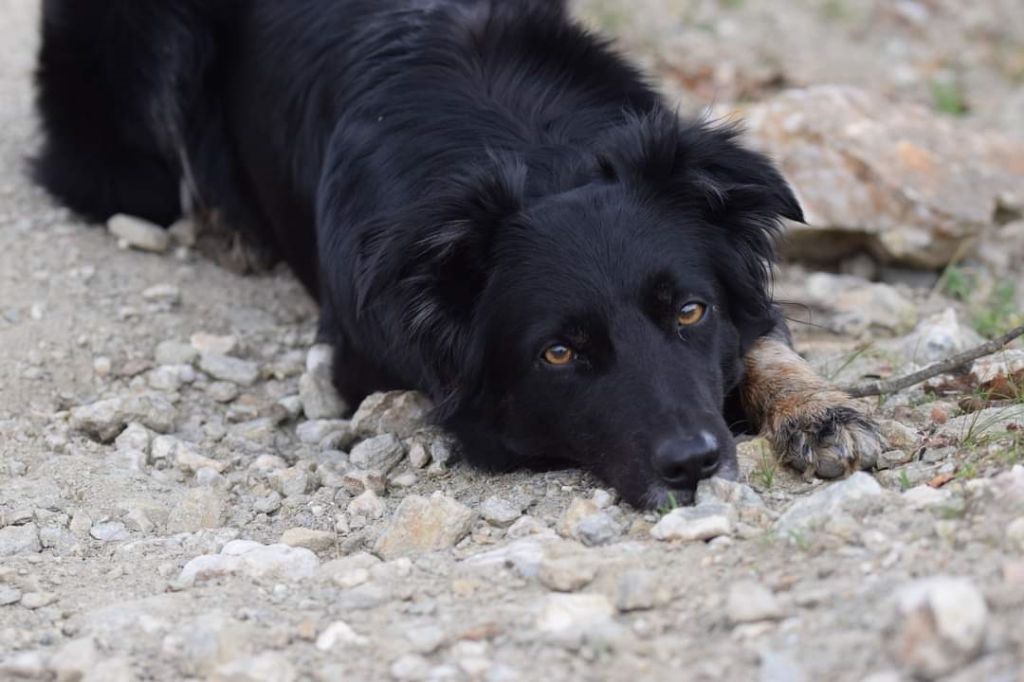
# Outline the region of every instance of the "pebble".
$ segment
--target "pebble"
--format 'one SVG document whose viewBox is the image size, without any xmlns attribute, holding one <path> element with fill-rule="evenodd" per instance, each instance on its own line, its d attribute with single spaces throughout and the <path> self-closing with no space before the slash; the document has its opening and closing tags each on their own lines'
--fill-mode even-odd
<svg viewBox="0 0 1024 682">
<path fill-rule="evenodd" d="M 797 500 L 786 510 L 776 523 L 775 528 L 779 534 L 786 535 L 821 525 L 842 510 L 849 503 L 858 500 L 882 495 L 883 489 L 872 476 L 863 472 L 856 472 L 846 479 L 823 486 L 809 496 Z"/>
<path fill-rule="evenodd" d="M 128 397 L 106 399 L 84 406 L 74 408 L 71 412 L 70 424 L 73 430 L 85 433 L 101 442 L 111 442 L 132 422 L 136 422 L 156 432 L 165 433 L 173 429 L 176 413 L 174 406 L 164 396 L 157 394 L 142 394 Z"/>
<path fill-rule="evenodd" d="M 417 474 L 413 471 L 406 470 L 398 473 L 394 473 L 388 477 L 387 482 L 388 488 L 395 490 L 404 490 L 414 487 L 419 481 Z"/>
<path fill-rule="evenodd" d="M 197 244 L 200 229 L 196 221 L 190 218 L 181 218 L 172 224 L 167 230 L 172 238 L 178 246 L 191 247 Z"/>
<path fill-rule="evenodd" d="M 20 601 L 23 593 L 17 588 L 11 585 L 4 584 L 0 584 L 0 607 L 13 605 Z"/>
<path fill-rule="evenodd" d="M 41 651 L 26 651 L 15 653 L 11 656 L 0 659 L 0 679 L 23 680 L 42 680 L 48 678 L 47 659 Z"/>
<path fill-rule="evenodd" d="M 367 489 L 361 494 L 353 499 L 349 504 L 346 510 L 349 515 L 353 517 L 360 517 L 370 520 L 374 520 L 382 518 L 386 512 L 386 507 L 384 503 L 373 490 Z"/>
<path fill-rule="evenodd" d="M 784 612 L 779 602 L 771 590 L 758 583 L 750 581 L 740 581 L 732 585 L 729 589 L 726 601 L 726 618 L 734 625 L 765 621 L 778 620 L 784 616 Z"/>
<path fill-rule="evenodd" d="M 878 423 L 881 434 L 891 449 L 902 450 L 909 451 L 915 449 L 918 439 L 918 433 L 913 429 L 908 427 L 897 421 L 888 419 L 878 420 Z"/>
<path fill-rule="evenodd" d="M 591 499 L 597 507 L 599 509 L 606 509 L 615 504 L 617 498 L 614 493 L 603 489 L 595 489 L 591 495 Z"/>
<path fill-rule="evenodd" d="M 577 527 L 581 520 L 590 515 L 600 512 L 601 510 L 593 499 L 579 497 L 575 497 L 571 501 L 569 505 L 563 513 L 559 520 L 556 529 L 560 536 L 577 539 Z"/>
<path fill-rule="evenodd" d="M 367 436 L 389 433 L 404 439 L 412 436 L 429 425 L 428 418 L 432 405 L 427 397 L 417 392 L 388 392 L 373 394 L 367 397 L 359 407 L 352 419 L 353 426 L 358 433 Z"/>
<path fill-rule="evenodd" d="M 124 523 L 120 521 L 112 520 L 107 520 L 94 524 L 90 530 L 90 534 L 94 539 L 105 542 L 118 542 L 130 539 L 130 535 Z"/>
<path fill-rule="evenodd" d="M 663 586 L 659 575 L 653 571 L 638 569 L 634 569 L 625 572 L 619 578 L 616 584 L 614 603 L 615 608 L 622 612 L 628 612 L 653 609 L 667 604 L 671 597 L 669 590 Z"/>
<path fill-rule="evenodd" d="M 922 365 L 940 361 L 965 350 L 982 344 L 985 340 L 968 326 L 961 323 L 954 309 L 949 308 L 942 312 L 921 321 L 914 331 L 900 342 L 900 349 L 904 358 L 909 362 Z"/>
<path fill-rule="evenodd" d="M 209 353 L 203 353 L 200 358 L 199 366 L 201 370 L 215 379 L 234 383 L 246 387 L 254 385 L 260 376 L 260 370 L 258 364 L 254 362 L 219 354 Z"/>
<path fill-rule="evenodd" d="M 281 537 L 280 542 L 293 547 L 302 547 L 315 552 L 322 552 L 330 549 L 337 545 L 337 537 L 335 533 L 325 531 L 321 531 L 300 527 L 296 527 L 285 531 Z"/>
<path fill-rule="evenodd" d="M 143 299 L 149 302 L 169 306 L 173 306 L 179 304 L 181 300 L 181 292 L 179 288 L 172 284 L 164 283 L 149 287 L 142 292 Z"/>
<path fill-rule="evenodd" d="M 19 526 L 8 526 L 0 529 L 0 556 L 12 556 L 26 554 L 34 554 L 43 551 L 39 536 L 39 528 L 34 524 L 26 524 Z"/>
<path fill-rule="evenodd" d="M 408 459 L 413 468 L 420 469 L 426 468 L 431 463 L 432 459 L 428 445 L 420 440 L 416 440 L 410 444 L 408 452 Z"/>
<path fill-rule="evenodd" d="M 407 556 L 449 549 L 465 537 L 471 530 L 476 514 L 466 506 L 436 491 L 430 498 L 413 495 L 404 498 L 387 527 L 375 543 L 374 552 L 386 560 Z"/>
<path fill-rule="evenodd" d="M 522 516 L 522 511 L 521 507 L 512 503 L 505 499 L 494 496 L 490 496 L 480 506 L 480 514 L 483 519 L 492 525 L 499 527 L 507 527 L 511 525 Z"/>
<path fill-rule="evenodd" d="M 352 449 L 349 456 L 350 461 L 354 466 L 364 469 L 378 470 L 386 474 L 401 462 L 405 455 L 405 449 L 398 437 L 392 434 L 385 434 L 364 440 Z"/>
<path fill-rule="evenodd" d="M 207 354 L 226 356 L 234 352 L 238 347 L 238 337 L 231 335 L 217 335 L 204 332 L 197 332 L 190 337 L 190 344 L 195 351 L 200 355 Z"/>
<path fill-rule="evenodd" d="M 271 491 L 270 493 L 257 499 L 253 505 L 253 510 L 257 513 L 272 514 L 281 508 L 282 504 L 282 496 L 276 491 Z"/>
<path fill-rule="evenodd" d="M 903 450 L 889 450 L 880 454 L 877 463 L 876 468 L 882 470 L 893 469 L 908 463 L 913 459 L 913 454 Z"/>
<path fill-rule="evenodd" d="M 715 503 L 706 503 L 693 507 L 681 507 L 673 510 L 664 516 L 650 531 L 650 535 L 657 540 L 687 542 L 705 541 L 722 536 L 731 536 L 734 531 L 731 509 L 726 505 Z"/>
<path fill-rule="evenodd" d="M 432 429 L 427 429 L 419 433 L 410 440 L 411 445 L 422 444 L 429 455 L 430 465 L 428 471 L 432 474 L 442 474 L 448 470 L 456 458 L 457 454 L 457 444 L 453 437 L 443 431 Z"/>
<path fill-rule="evenodd" d="M 298 679 L 298 675 L 293 666 L 283 654 L 272 652 L 267 652 L 255 656 L 239 658 L 219 666 L 209 678 L 210 682 L 293 682 Z"/>
<path fill-rule="evenodd" d="M 193 365 L 198 358 L 199 354 L 191 345 L 169 340 L 158 343 L 153 357 L 158 365 Z"/>
<path fill-rule="evenodd" d="M 184 566 L 178 579 L 180 586 L 191 586 L 198 582 L 238 574 L 255 579 L 287 580 L 291 581 L 309 578 L 315 575 L 320 564 L 315 554 L 308 549 L 281 544 L 265 545 L 252 541 L 234 540 L 225 544 L 219 554 L 202 555 L 191 560 Z"/>
<path fill-rule="evenodd" d="M 101 356 L 93 359 L 93 369 L 96 375 L 101 378 L 105 378 L 109 376 L 112 370 L 112 362 L 109 357 Z"/>
<path fill-rule="evenodd" d="M 916 581 L 901 589 L 895 596 L 896 607 L 889 640 L 890 654 L 913 675 L 929 678 L 934 678 L 949 674 L 973 660 L 981 651 L 988 628 L 989 612 L 983 595 L 970 579 L 957 577 L 937 576 Z"/>
<path fill-rule="evenodd" d="M 286 396 L 277 401 L 277 405 L 284 409 L 287 415 L 289 421 L 297 419 L 302 413 L 302 402 L 300 396 L 296 395 L 289 396 Z"/>
<path fill-rule="evenodd" d="M 575 592 L 581 589 L 593 581 L 597 574 L 597 570 L 592 558 L 585 555 L 578 555 L 565 557 L 545 557 L 539 564 L 537 575 L 538 580 L 547 588 L 561 592 Z"/>
<path fill-rule="evenodd" d="M 306 357 L 306 371 L 300 376 L 299 387 L 299 395 L 306 418 L 311 420 L 338 419 L 348 411 L 348 406 L 338 393 L 333 383 L 333 348 L 327 344 L 317 344 L 310 348 Z"/>
<path fill-rule="evenodd" d="M 547 596 L 536 625 L 542 632 L 555 633 L 577 628 L 590 628 L 612 620 L 616 610 L 605 596 L 598 594 L 568 594 L 554 593 Z"/>
<path fill-rule="evenodd" d="M 588 547 L 598 546 L 608 544 L 620 536 L 622 532 L 622 526 L 607 512 L 602 510 L 581 518 L 574 528 L 574 536 Z"/>
<path fill-rule="evenodd" d="M 129 424 L 127 428 L 114 440 L 114 445 L 120 451 L 134 451 L 147 454 L 146 455 L 150 454 L 150 448 L 153 443 L 154 433 L 140 424 Z"/>
<path fill-rule="evenodd" d="M 237 384 L 227 381 L 213 381 L 205 389 L 206 394 L 214 401 L 222 404 L 226 404 L 231 402 L 238 398 L 240 390 Z"/>
<path fill-rule="evenodd" d="M 153 448 L 161 453 L 158 457 L 155 453 L 154 458 L 165 459 L 172 463 L 178 469 L 186 473 L 195 473 L 201 469 L 207 468 L 222 473 L 227 467 L 227 463 L 218 461 L 208 457 L 197 451 L 193 445 L 169 436 L 160 436 L 155 439 Z"/>
<path fill-rule="evenodd" d="M 300 377 L 299 386 L 299 394 L 305 417 L 311 420 L 337 419 L 343 416 L 348 410 L 348 406 L 338 393 L 329 373 L 313 372 L 307 372 Z"/>
<path fill-rule="evenodd" d="M 319 636 L 316 641 L 316 648 L 322 651 L 329 651 L 343 647 L 362 647 L 369 644 L 369 639 L 356 633 L 348 624 L 342 621 L 337 621 L 328 626 Z"/>
<path fill-rule="evenodd" d="M 121 243 L 138 250 L 156 253 L 166 253 L 171 247 L 171 237 L 164 228 L 139 218 L 122 214 L 118 214 L 110 218 L 107 223 L 108 230 Z"/>
<path fill-rule="evenodd" d="M 267 477 L 271 487 L 285 497 L 293 497 L 307 493 L 311 487 L 310 472 L 307 466 L 298 465 L 270 472 Z"/>
</svg>

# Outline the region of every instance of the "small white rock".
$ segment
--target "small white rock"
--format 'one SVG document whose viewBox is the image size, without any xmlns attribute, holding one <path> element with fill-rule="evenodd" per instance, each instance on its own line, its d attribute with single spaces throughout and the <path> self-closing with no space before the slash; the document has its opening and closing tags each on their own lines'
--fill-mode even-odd
<svg viewBox="0 0 1024 682">
<path fill-rule="evenodd" d="M 139 218 L 122 214 L 118 214 L 110 218 L 107 223 L 108 231 L 120 241 L 135 249 L 156 253 L 165 253 L 171 247 L 171 238 L 167 231 L 159 226 Z"/>
<path fill-rule="evenodd" d="M 179 304 L 181 300 L 181 293 L 179 288 L 172 284 L 165 283 L 155 285 L 145 289 L 142 293 L 143 298 L 149 302 L 172 306 Z"/>
<path fill-rule="evenodd" d="M 282 535 L 280 541 L 284 544 L 294 547 L 302 547 L 315 552 L 320 552 L 328 550 L 335 546 L 337 542 L 337 536 L 333 532 L 321 531 L 300 527 L 296 527 L 285 531 Z"/>
<path fill-rule="evenodd" d="M 260 370 L 257 363 L 228 356 L 209 353 L 205 353 L 201 356 L 199 366 L 201 370 L 215 379 L 227 381 L 243 386 L 252 386 L 260 378 Z"/>
<path fill-rule="evenodd" d="M 194 333 L 190 338 L 192 348 L 200 354 L 229 355 L 237 349 L 238 345 L 238 338 L 232 335 L 216 335 L 203 332 Z"/>
<path fill-rule="evenodd" d="M 775 526 L 777 532 L 784 535 L 797 532 L 823 524 L 843 509 L 847 504 L 865 498 L 883 495 L 883 489 L 872 476 L 863 472 L 856 472 L 847 479 L 823 486 L 816 492 L 793 503 L 779 519 Z"/>
<path fill-rule="evenodd" d="M 507 527 L 521 517 L 522 513 L 521 507 L 501 498 L 493 496 L 484 500 L 480 507 L 480 513 L 483 519 L 492 525 L 499 527 Z"/>
<path fill-rule="evenodd" d="M 329 651 L 339 647 L 351 646 L 354 647 L 361 647 L 365 646 L 369 643 L 369 639 L 356 633 L 347 623 L 341 621 L 337 621 L 328 626 L 320 635 L 316 641 L 316 647 L 322 651 Z"/>
<path fill-rule="evenodd" d="M 543 610 L 538 619 L 537 626 L 543 632 L 556 633 L 574 628 L 591 627 L 611 620 L 615 613 L 613 606 L 605 596 L 598 594 L 549 594 L 545 601 Z"/>
<path fill-rule="evenodd" d="M 733 523 L 729 508 L 725 505 L 709 503 L 694 507 L 681 507 L 673 510 L 662 518 L 650 531 L 651 536 L 657 540 L 686 542 L 705 541 L 722 536 L 730 536 L 733 532 Z"/>
<path fill-rule="evenodd" d="M 91 526 L 90 534 L 93 538 L 105 542 L 116 542 L 128 540 L 130 536 L 124 523 L 117 521 L 104 521 Z"/>
</svg>

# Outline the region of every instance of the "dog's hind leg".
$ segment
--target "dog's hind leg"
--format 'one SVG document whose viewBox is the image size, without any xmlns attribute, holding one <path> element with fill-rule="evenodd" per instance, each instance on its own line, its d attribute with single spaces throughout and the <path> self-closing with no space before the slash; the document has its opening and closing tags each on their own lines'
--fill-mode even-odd
<svg viewBox="0 0 1024 682">
<path fill-rule="evenodd" d="M 745 356 L 746 374 L 741 390 L 741 399 L 748 417 L 769 441 L 781 461 L 808 475 L 814 474 L 823 478 L 837 478 L 861 469 L 873 468 L 883 448 L 883 441 L 876 423 L 863 413 L 851 398 L 820 377 L 789 345 L 781 335 L 772 335 L 759 340 Z"/>
</svg>

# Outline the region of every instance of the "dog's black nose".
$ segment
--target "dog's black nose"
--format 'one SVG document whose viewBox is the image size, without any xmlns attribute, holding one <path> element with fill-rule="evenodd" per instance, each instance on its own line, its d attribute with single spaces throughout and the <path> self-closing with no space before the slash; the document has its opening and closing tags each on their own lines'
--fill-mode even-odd
<svg viewBox="0 0 1024 682">
<path fill-rule="evenodd" d="M 719 464 L 719 443 L 716 437 L 707 431 L 702 431 L 695 435 L 685 438 L 673 438 L 662 441 L 657 447 L 654 454 L 654 468 L 668 486 L 679 488 L 695 487 L 698 481 L 711 476 L 717 471 Z"/>
</svg>

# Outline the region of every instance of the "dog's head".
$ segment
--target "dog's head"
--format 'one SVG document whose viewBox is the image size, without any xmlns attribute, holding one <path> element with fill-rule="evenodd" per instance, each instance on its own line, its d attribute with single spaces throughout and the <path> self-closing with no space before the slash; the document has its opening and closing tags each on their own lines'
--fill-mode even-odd
<svg viewBox="0 0 1024 682">
<path fill-rule="evenodd" d="M 597 472 L 635 506 L 656 507 L 673 498 L 686 504 L 702 477 L 736 472 L 735 449 L 723 412 L 725 397 L 742 379 L 743 356 L 752 343 L 775 327 L 769 289 L 774 237 L 780 217 L 801 220 L 801 211 L 789 187 L 766 159 L 737 145 L 735 129 L 682 123 L 667 114 L 635 119 L 612 133 L 583 170 L 575 169 L 570 178 L 533 180 L 525 163 L 497 160 L 444 197 L 412 210 L 419 217 L 393 225 L 363 253 L 360 304 L 385 293 L 403 304 L 408 331 L 443 419 L 462 438 L 471 461 L 499 469 L 540 460 L 570 461 Z"/>
</svg>

